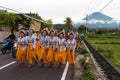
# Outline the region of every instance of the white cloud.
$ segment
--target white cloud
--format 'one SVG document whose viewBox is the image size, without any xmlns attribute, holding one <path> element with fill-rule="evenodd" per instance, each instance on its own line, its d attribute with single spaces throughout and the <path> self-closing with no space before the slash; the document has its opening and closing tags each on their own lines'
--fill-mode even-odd
<svg viewBox="0 0 120 80">
<path fill-rule="evenodd" d="M 119 23 L 120 25 L 120 21 L 116 20 L 110 20 L 112 21 L 104 20 L 97 20 L 93 19 L 91 20 L 90 20 L 86 23 L 93 24 L 97 23 L 106 24 L 115 23 Z M 80 23 L 85 24 L 86 22 L 86 20 L 80 20 L 74 23 Z"/>
</svg>

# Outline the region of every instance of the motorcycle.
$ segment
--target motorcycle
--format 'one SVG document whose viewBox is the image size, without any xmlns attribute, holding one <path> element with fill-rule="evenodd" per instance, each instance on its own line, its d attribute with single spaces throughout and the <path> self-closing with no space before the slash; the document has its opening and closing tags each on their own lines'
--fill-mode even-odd
<svg viewBox="0 0 120 80">
<path fill-rule="evenodd" d="M 9 50 L 11 50 L 12 46 L 13 48 L 14 42 L 14 41 L 10 39 L 5 39 L 5 40 L 2 45 L 2 49 L 1 50 L 2 54 L 4 54 Z"/>
<path fill-rule="evenodd" d="M 17 47 L 17 43 L 15 43 L 11 50 L 12 54 L 12 57 L 15 58 L 16 58 Z"/>
</svg>

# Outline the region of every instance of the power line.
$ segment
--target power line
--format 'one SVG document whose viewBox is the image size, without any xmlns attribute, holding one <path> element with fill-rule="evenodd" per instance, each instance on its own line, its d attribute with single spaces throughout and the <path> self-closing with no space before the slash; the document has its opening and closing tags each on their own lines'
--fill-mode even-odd
<svg viewBox="0 0 120 80">
<path fill-rule="evenodd" d="M 100 0 L 99 2 L 98 0 L 98 4 L 97 2 L 93 9 L 94 12 L 96 9 L 96 12 L 98 7 L 99 9 L 99 6 L 102 2 L 104 0 Z"/>
<path fill-rule="evenodd" d="M 88 25 L 88 13 L 86 16 L 86 34 L 88 33 L 88 29 L 87 31 Z"/>
<path fill-rule="evenodd" d="M 91 14 L 89 13 L 95 12 L 95 11 L 103 1 L 103 0 L 98 1 L 96 0 L 92 3 L 93 2 L 91 2 L 88 7 L 86 13 L 87 14 Z M 102 12 L 113 0 L 112 0 L 108 2 L 102 9 L 98 10 L 98 12 Z M 92 4 L 94 5 L 91 5 Z M 92 6 L 92 7 L 91 8 L 91 6 Z"/>
<path fill-rule="evenodd" d="M 2 6 L 0 6 L 1 8 L 9 10 L 15 12 L 22 14 L 24 16 L 32 19 L 39 22 L 46 23 L 44 21 L 37 19 L 33 17 L 27 15 L 19 11 L 12 9 Z"/>
<path fill-rule="evenodd" d="M 92 11 L 93 13 L 93 10 L 97 3 L 97 0 L 95 0 L 93 4 L 93 5 L 89 11 L 89 15 Z"/>
<path fill-rule="evenodd" d="M 87 14 L 89 11 L 93 3 L 92 1 L 91 1 L 86 10 L 84 14 Z"/>
<path fill-rule="evenodd" d="M 101 8 L 99 12 L 101 12 L 114 0 L 109 1 L 102 9 Z"/>
<path fill-rule="evenodd" d="M 112 1 L 112 0 L 108 2 L 110 3 L 107 3 L 102 9 L 101 8 L 99 12 L 103 11 Z M 88 21 L 88 15 L 90 14 L 87 14 L 86 17 L 86 35 L 88 31 L 88 29 L 87 31 Z M 96 2 L 94 3 L 96 4 Z M 100 4 L 99 3 L 99 5 L 100 5 Z M 95 5 L 95 6 L 96 6 L 97 5 Z M 94 7 L 94 6 L 93 5 L 93 7 Z"/>
</svg>

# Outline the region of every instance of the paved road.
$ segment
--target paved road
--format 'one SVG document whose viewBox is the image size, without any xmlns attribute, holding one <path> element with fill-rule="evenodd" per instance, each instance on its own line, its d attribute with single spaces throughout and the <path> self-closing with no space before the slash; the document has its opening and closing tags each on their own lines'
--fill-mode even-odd
<svg viewBox="0 0 120 80">
<path fill-rule="evenodd" d="M 61 78 L 65 70 L 65 68 L 62 69 L 58 68 L 44 68 L 46 67 L 40 68 L 38 65 L 34 64 L 30 69 L 27 65 L 27 62 L 26 65 L 24 67 L 20 67 L 19 63 L 12 57 L 10 53 L 6 53 L 8 54 L 0 54 L 0 80 L 61 80 Z M 65 80 L 73 80 L 73 66 L 69 66 L 67 72 L 67 74 Z"/>
</svg>

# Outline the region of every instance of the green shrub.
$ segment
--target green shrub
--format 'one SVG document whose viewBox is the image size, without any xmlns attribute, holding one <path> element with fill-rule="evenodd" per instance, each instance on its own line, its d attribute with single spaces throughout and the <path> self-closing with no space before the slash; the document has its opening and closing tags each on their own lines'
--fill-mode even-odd
<svg viewBox="0 0 120 80">
<path fill-rule="evenodd" d="M 83 72 L 84 80 L 95 80 L 95 79 L 93 75 L 92 66 L 90 65 L 89 64 L 88 68 L 83 70 Z"/>
<path fill-rule="evenodd" d="M 81 50 L 81 54 L 87 55 L 88 51 L 84 48 L 82 46 Z"/>
</svg>

